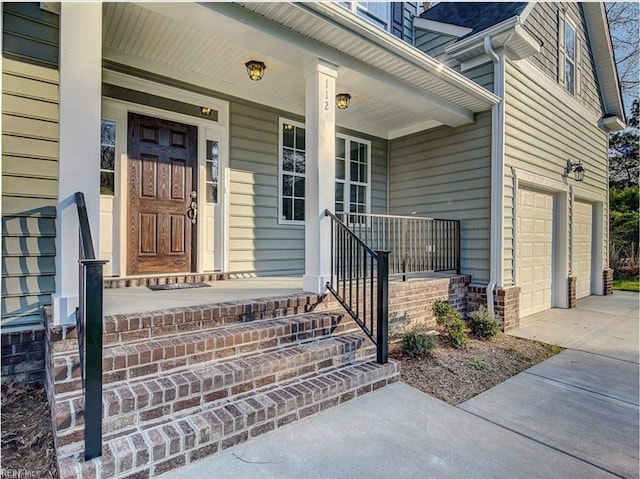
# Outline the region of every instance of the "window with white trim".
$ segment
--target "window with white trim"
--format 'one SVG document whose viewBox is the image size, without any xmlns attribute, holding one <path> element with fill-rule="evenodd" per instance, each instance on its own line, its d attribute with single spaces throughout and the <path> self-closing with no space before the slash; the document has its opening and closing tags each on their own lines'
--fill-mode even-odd
<svg viewBox="0 0 640 479">
<path fill-rule="evenodd" d="M 565 78 L 564 83 L 565 87 L 571 94 L 575 94 L 576 76 L 576 29 L 569 21 L 565 21 L 564 28 L 564 36 L 565 40 L 564 44 L 565 48 Z"/>
<path fill-rule="evenodd" d="M 581 84 L 581 42 L 577 25 L 579 25 L 574 15 L 568 11 L 559 13 L 559 23 L 558 27 L 559 39 L 558 43 L 559 47 L 558 56 L 558 81 L 571 95 L 580 96 Z"/>
<path fill-rule="evenodd" d="M 370 142 L 361 139 L 340 135 L 336 135 L 335 186 L 335 213 L 347 212 L 352 213 L 369 213 L 370 157 Z"/>
<path fill-rule="evenodd" d="M 363 18 L 369 21 L 375 25 L 385 30 L 389 30 L 391 11 L 391 2 L 379 2 L 373 1 L 369 2 L 365 1 L 363 2 L 339 2 L 344 6 Z"/>
<path fill-rule="evenodd" d="M 302 124 L 280 118 L 279 151 L 279 214 L 280 222 L 295 223 L 303 224 L 305 216 L 305 180 L 306 164 L 305 141 L 305 128 Z"/>
</svg>

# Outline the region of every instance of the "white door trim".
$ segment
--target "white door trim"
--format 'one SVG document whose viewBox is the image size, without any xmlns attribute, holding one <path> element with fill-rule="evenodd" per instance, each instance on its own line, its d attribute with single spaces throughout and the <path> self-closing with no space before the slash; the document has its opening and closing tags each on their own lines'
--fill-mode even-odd
<svg viewBox="0 0 640 479">
<path fill-rule="evenodd" d="M 197 105 L 218 109 L 219 114 L 217 122 L 112 98 L 102 97 L 103 115 L 118 120 L 117 143 L 116 179 L 114 214 L 113 225 L 122 232 L 126 231 L 127 153 L 127 112 L 136 113 L 195 126 L 198 130 L 198 143 L 197 154 L 199 199 L 204 198 L 205 185 L 205 169 L 206 139 L 214 139 L 220 141 L 220 164 L 219 171 L 221 218 L 217 223 L 222 231 L 216 231 L 215 246 L 221 250 L 221 268 L 223 272 L 228 270 L 228 177 L 229 152 L 228 103 L 143 80 L 112 72 L 104 71 L 103 79 L 110 79 L 109 83 L 169 98 L 181 100 L 198 101 Z M 205 246 L 205 221 L 197 222 L 198 248 L 196 263 L 198 272 L 212 271 L 213 267 L 204 264 L 202 251 Z M 113 273 L 126 276 L 126 235 L 120 234 L 118 238 L 118 255 L 112 259 L 118 264 L 118 270 Z"/>
</svg>

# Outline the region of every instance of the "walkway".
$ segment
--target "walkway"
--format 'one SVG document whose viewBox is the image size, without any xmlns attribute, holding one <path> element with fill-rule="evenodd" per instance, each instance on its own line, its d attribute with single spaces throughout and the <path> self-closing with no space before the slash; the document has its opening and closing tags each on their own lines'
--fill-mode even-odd
<svg viewBox="0 0 640 479">
<path fill-rule="evenodd" d="M 235 479 L 292 478 L 470 478 L 638 478 L 638 294 L 617 294 L 612 297 L 595 297 L 580 301 L 576 310 L 555 310 L 530 317 L 516 335 L 532 337 L 571 348 L 457 407 L 450 406 L 403 384 L 397 384 L 329 410 L 322 414 L 281 429 L 162 476 L 166 479 L 231 478 Z"/>
</svg>

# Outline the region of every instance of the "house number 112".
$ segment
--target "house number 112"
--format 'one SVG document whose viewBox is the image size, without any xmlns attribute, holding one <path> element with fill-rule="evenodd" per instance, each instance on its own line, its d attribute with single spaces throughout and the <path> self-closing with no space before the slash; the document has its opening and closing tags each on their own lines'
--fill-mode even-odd
<svg viewBox="0 0 640 479">
<path fill-rule="evenodd" d="M 325 111 L 329 111 L 329 91 L 328 80 L 325 80 L 325 90 L 324 109 Z"/>
</svg>

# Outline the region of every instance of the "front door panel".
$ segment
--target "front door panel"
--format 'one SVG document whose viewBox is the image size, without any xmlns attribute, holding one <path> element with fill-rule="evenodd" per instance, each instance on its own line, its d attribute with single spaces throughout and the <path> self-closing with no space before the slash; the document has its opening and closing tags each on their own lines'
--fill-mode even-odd
<svg viewBox="0 0 640 479">
<path fill-rule="evenodd" d="M 195 224 L 187 216 L 192 200 L 190 194 L 197 183 L 194 178 L 197 164 L 197 128 L 160 119 L 129 113 L 128 119 L 128 231 L 127 274 L 172 273 L 189 272 L 193 270 L 195 255 L 194 246 Z"/>
</svg>

